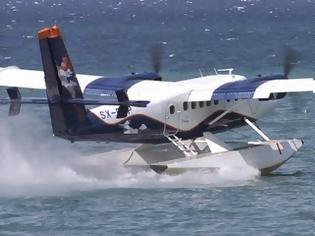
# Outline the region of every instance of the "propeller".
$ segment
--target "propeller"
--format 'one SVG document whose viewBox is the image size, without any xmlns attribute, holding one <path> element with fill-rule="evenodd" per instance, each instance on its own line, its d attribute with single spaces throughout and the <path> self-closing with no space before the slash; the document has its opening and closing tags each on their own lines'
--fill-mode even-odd
<svg viewBox="0 0 315 236">
<path fill-rule="evenodd" d="M 151 49 L 151 60 L 152 66 L 155 72 L 158 73 L 160 72 L 161 67 L 162 51 L 162 46 L 159 44 L 155 44 Z"/>
<path fill-rule="evenodd" d="M 286 47 L 284 53 L 283 70 L 284 75 L 287 79 L 288 77 L 288 76 L 295 66 L 299 59 L 299 55 L 297 51 L 295 49 L 288 47 Z"/>
<path fill-rule="evenodd" d="M 300 59 L 300 55 L 295 49 L 288 47 L 286 47 L 284 52 L 283 71 L 285 78 L 289 78 L 289 75 L 296 65 L 299 59 Z M 308 109 L 308 98 L 306 98 L 299 93 L 290 93 L 289 96 L 292 106 L 294 112 L 297 113 L 306 113 Z"/>
</svg>

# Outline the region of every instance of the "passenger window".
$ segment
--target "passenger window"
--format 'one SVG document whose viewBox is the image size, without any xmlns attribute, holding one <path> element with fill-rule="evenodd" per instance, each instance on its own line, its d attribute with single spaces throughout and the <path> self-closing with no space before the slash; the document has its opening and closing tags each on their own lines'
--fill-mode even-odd
<svg viewBox="0 0 315 236">
<path fill-rule="evenodd" d="M 175 113 L 175 109 L 174 105 L 172 105 L 170 107 L 169 106 L 170 114 L 174 114 Z"/>
<path fill-rule="evenodd" d="M 206 101 L 206 106 L 210 106 L 211 105 L 211 101 Z"/>
<path fill-rule="evenodd" d="M 184 102 L 183 105 L 183 109 L 185 112 L 188 108 L 188 102 Z"/>
<path fill-rule="evenodd" d="M 199 106 L 200 108 L 204 107 L 204 102 L 202 101 L 199 102 Z"/>
<path fill-rule="evenodd" d="M 191 102 L 191 108 L 194 109 L 196 108 L 196 102 Z"/>
<path fill-rule="evenodd" d="M 216 105 L 220 103 L 219 102 L 218 100 L 214 100 L 214 104 Z"/>
</svg>

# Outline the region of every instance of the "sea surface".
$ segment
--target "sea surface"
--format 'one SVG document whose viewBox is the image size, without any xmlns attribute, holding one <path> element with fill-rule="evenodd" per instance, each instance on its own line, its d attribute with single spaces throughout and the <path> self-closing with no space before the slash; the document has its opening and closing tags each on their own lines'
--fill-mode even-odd
<svg viewBox="0 0 315 236">
<path fill-rule="evenodd" d="M 15 117 L 7 117 L 8 107 L 0 105 L 0 235 L 254 235 L 315 235 L 315 108 L 315 100 L 311 94 L 287 97 L 276 109 L 258 122 L 263 131 L 272 138 L 302 138 L 306 144 L 296 155 L 270 176 L 260 176 L 258 171 L 250 168 L 238 169 L 224 168 L 215 173 L 193 172 L 175 176 L 158 175 L 152 172 L 132 173 L 105 158 L 101 165 L 93 163 L 89 155 L 133 147 L 129 144 L 109 143 L 70 143 L 52 136 L 48 111 L 46 106 L 23 106 L 21 114 Z M 214 74 L 214 68 L 235 68 L 234 73 L 252 77 L 258 74 L 282 73 L 284 48 L 288 46 L 296 49 L 300 55 L 297 65 L 290 77 L 315 77 L 315 0 L 144 0 L 119 1 L 115 0 L 0 0 L 0 67 L 15 65 L 27 69 L 41 70 L 41 63 L 36 34 L 39 29 L 56 24 L 60 26 L 76 72 L 101 75 L 116 75 L 153 70 L 150 60 L 150 48 L 157 43 L 163 45 L 162 75 L 164 80 L 176 80 L 187 79 L 204 74 Z M 221 135 L 225 139 L 255 140 L 258 136 L 248 128 L 244 127 Z M 27 95 L 37 94 L 33 91 L 25 91 Z"/>
</svg>

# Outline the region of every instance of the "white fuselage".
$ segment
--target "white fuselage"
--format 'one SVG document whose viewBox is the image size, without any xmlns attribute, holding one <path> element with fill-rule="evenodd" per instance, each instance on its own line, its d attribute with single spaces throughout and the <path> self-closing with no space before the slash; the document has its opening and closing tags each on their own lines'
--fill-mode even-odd
<svg viewBox="0 0 315 236">
<path fill-rule="evenodd" d="M 175 82 L 153 81 L 143 81 L 136 84 L 129 88 L 128 95 L 130 100 L 149 100 L 150 102 L 146 108 L 132 107 L 130 110 L 128 116 L 121 119 L 116 118 L 118 106 L 101 106 L 91 109 L 91 112 L 95 114 L 98 118 L 108 125 L 116 125 L 135 116 L 144 116 L 165 124 L 180 131 L 189 131 L 204 121 L 210 118 L 209 124 L 212 125 L 224 118 L 224 114 L 222 117 L 210 117 L 218 111 L 225 111 L 225 114 L 234 113 L 257 120 L 275 107 L 276 100 L 261 101 L 256 99 L 224 100 L 218 101 L 212 100 L 198 100 L 198 97 L 193 96 L 194 91 L 201 91 L 205 87 L 213 87 L 213 91 L 220 86 L 227 83 L 246 79 L 245 77 L 237 75 L 214 75 Z M 210 92 L 209 97 L 212 97 Z"/>
</svg>

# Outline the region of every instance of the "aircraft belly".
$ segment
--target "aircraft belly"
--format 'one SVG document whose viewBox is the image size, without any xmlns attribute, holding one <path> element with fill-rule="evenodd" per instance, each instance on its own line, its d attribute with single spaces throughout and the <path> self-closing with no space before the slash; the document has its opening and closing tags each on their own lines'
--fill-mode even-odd
<svg viewBox="0 0 315 236">
<path fill-rule="evenodd" d="M 116 119 L 117 106 L 100 106 L 89 111 L 89 118 L 91 122 L 91 127 L 75 135 L 70 135 L 68 139 L 72 141 L 108 141 L 121 142 L 144 143 L 161 143 L 168 142 L 164 135 L 165 127 L 167 132 L 177 132 L 178 137 L 184 139 L 189 139 L 202 136 L 205 131 L 216 133 L 223 132 L 229 129 L 239 127 L 247 124 L 244 121 L 244 116 L 251 120 L 255 120 L 274 107 L 274 101 L 263 101 L 253 100 L 250 107 L 248 102 L 235 106 L 238 102 L 232 101 L 229 103 L 221 103 L 207 107 L 200 108 L 199 112 L 183 111 L 179 112 L 177 118 L 168 120 L 164 117 L 170 116 L 170 114 L 163 115 L 164 109 L 158 108 L 153 104 L 144 112 L 143 108 L 132 108 L 129 112 L 128 116 L 122 119 Z M 231 108 L 233 108 L 216 122 L 212 123 L 219 116 Z M 253 114 L 252 109 L 253 106 L 259 107 L 259 111 Z M 169 107 L 166 103 L 162 107 Z M 179 110 L 182 107 L 178 106 Z"/>
</svg>

